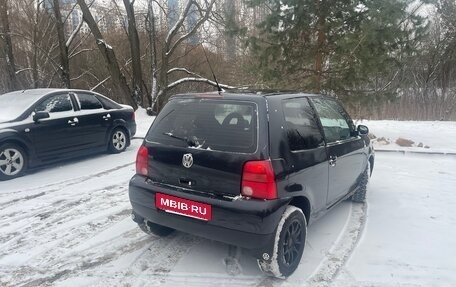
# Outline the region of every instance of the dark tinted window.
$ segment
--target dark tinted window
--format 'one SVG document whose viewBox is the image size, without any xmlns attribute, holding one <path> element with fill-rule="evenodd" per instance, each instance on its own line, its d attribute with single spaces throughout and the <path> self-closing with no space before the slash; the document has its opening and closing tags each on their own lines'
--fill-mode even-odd
<svg viewBox="0 0 456 287">
<path fill-rule="evenodd" d="M 73 110 L 73 109 L 70 97 L 68 94 L 63 94 L 59 95 L 53 96 L 45 100 L 36 106 L 35 111 L 45 111 L 51 113 L 69 111 Z"/>
<path fill-rule="evenodd" d="M 109 99 L 99 96 L 97 96 L 97 98 L 103 105 L 105 109 L 120 109 L 121 107 L 120 105 Z"/>
<path fill-rule="evenodd" d="M 336 101 L 328 99 L 318 98 L 312 98 L 312 101 L 314 104 L 321 121 L 326 138 L 328 142 L 333 142 L 350 138 L 353 128 L 353 124 L 344 110 Z"/>
<path fill-rule="evenodd" d="M 80 103 L 81 110 L 86 110 L 99 109 L 103 108 L 102 104 L 100 102 L 94 95 L 88 94 L 78 94 L 79 103 Z"/>
<path fill-rule="evenodd" d="M 201 99 L 175 99 L 168 103 L 158 116 L 148 134 L 146 140 L 176 146 L 186 147 L 188 144 L 184 139 L 190 139 L 196 142 L 198 148 L 213 150 L 250 153 L 256 150 L 257 142 L 256 130 L 257 116 L 256 105 L 252 103 Z"/>
<path fill-rule="evenodd" d="M 284 115 L 286 123 L 286 132 L 290 149 L 294 151 L 310 149 L 318 147 L 319 145 L 323 143 L 323 138 L 320 132 L 315 115 L 307 99 L 308 98 L 296 98 L 294 99 L 285 100 L 282 102 Z"/>
</svg>

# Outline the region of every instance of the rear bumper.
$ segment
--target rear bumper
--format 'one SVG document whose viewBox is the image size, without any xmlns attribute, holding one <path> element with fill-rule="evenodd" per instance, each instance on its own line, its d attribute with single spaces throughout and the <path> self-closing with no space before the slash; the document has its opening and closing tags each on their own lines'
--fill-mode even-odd
<svg viewBox="0 0 456 287">
<path fill-rule="evenodd" d="M 155 184 L 136 174 L 130 181 L 129 194 L 136 223 L 141 223 L 146 220 L 184 232 L 214 240 L 242 247 L 259 253 L 271 251 L 276 228 L 287 203 L 287 200 L 262 200 L 246 199 L 226 200 L 218 199 L 187 192 L 180 189 L 175 189 Z M 157 192 L 174 196 L 207 204 L 212 205 L 212 219 L 208 222 L 159 210 L 155 206 L 155 196 Z"/>
</svg>

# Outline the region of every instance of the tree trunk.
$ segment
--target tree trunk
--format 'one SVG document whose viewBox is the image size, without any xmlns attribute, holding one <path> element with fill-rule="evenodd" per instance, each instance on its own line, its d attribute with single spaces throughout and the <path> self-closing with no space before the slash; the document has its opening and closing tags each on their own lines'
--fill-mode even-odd
<svg viewBox="0 0 456 287">
<path fill-rule="evenodd" d="M 132 61 L 132 67 L 133 73 L 132 82 L 133 94 L 136 102 L 141 104 L 143 106 L 145 105 L 144 100 L 144 92 L 142 76 L 141 62 L 140 47 L 140 43 L 136 25 L 133 2 L 129 0 L 123 0 L 125 8 L 127 13 L 128 29 L 128 36 L 130 44 L 130 48 Z"/>
<path fill-rule="evenodd" d="M 156 106 L 155 101 L 158 95 L 159 89 L 159 85 L 157 77 L 158 77 L 157 54 L 156 43 L 155 16 L 153 6 L 153 0 L 148 0 L 148 29 L 150 48 L 151 68 L 150 66 L 151 72 L 151 95 L 152 96 L 148 97 L 149 101 L 149 105 L 153 111 Z M 156 111 L 158 112 L 158 108 Z"/>
<path fill-rule="evenodd" d="M 113 49 L 105 42 L 96 22 L 93 17 L 87 5 L 84 0 L 77 0 L 83 14 L 83 18 L 89 27 L 96 40 L 97 45 L 100 51 L 104 58 L 108 69 L 110 73 L 112 82 L 122 91 L 123 95 L 122 95 L 126 102 L 132 106 L 136 110 L 138 107 L 133 97 L 125 77 L 121 71 L 119 66 Z"/>
<path fill-rule="evenodd" d="M 159 75 L 159 84 L 162 88 L 160 92 L 161 93 L 159 98 L 157 102 L 158 107 L 157 108 L 159 111 L 163 107 L 166 102 L 167 98 L 166 88 L 168 85 L 168 74 L 167 72 L 169 68 L 168 56 L 167 56 L 165 51 L 169 50 L 169 46 L 165 44 L 165 49 L 161 54 L 161 67 Z"/>
<path fill-rule="evenodd" d="M 167 97 L 168 75 L 169 63 L 169 57 L 165 51 L 169 51 L 170 47 L 170 43 L 166 41 L 165 41 L 161 54 L 161 65 L 159 75 L 159 84 L 161 88 L 159 92 L 160 95 L 158 99 L 156 99 L 157 109 L 161 110 L 165 103 L 166 103 Z"/>
<path fill-rule="evenodd" d="M 320 0 L 315 0 L 318 20 L 317 21 L 317 43 L 314 68 L 315 70 L 315 90 L 317 93 L 321 92 L 322 80 L 322 76 L 324 56 L 324 47 L 326 39 L 325 22 L 325 16 L 323 10 L 321 6 Z"/>
<path fill-rule="evenodd" d="M 64 25 L 60 11 L 59 2 L 61 0 L 53 0 L 53 9 L 56 20 L 56 25 L 59 47 L 59 55 L 60 59 L 59 74 L 64 86 L 67 88 L 71 88 L 70 76 L 69 71 L 69 64 L 68 49 L 66 45 L 64 30 Z"/>
<path fill-rule="evenodd" d="M 0 0 L 0 20 L 2 29 L 1 30 L 2 36 L 0 38 L 4 43 L 3 48 L 4 46 L 4 52 L 6 60 L 7 78 L 7 89 L 10 91 L 14 90 L 18 90 L 20 87 L 19 83 L 17 79 L 16 72 L 15 61 L 13 53 L 13 49 L 10 31 L 8 15 L 8 5 L 7 0 Z"/>
<path fill-rule="evenodd" d="M 228 62 L 232 63 L 235 59 L 236 53 L 236 45 L 234 36 L 233 29 L 235 29 L 236 23 L 236 18 L 235 1 L 229 0 L 225 0 L 224 5 L 224 11 L 226 24 L 225 36 L 224 34 L 225 40 L 225 45 L 226 55 Z"/>
<path fill-rule="evenodd" d="M 32 72 L 33 88 L 37 88 L 39 87 L 38 66 L 38 59 L 37 61 L 38 53 L 38 45 L 37 41 L 38 35 L 38 26 L 37 24 L 39 19 L 40 5 L 38 2 L 36 9 L 35 16 L 35 24 L 33 27 L 33 44 L 32 65 Z"/>
</svg>

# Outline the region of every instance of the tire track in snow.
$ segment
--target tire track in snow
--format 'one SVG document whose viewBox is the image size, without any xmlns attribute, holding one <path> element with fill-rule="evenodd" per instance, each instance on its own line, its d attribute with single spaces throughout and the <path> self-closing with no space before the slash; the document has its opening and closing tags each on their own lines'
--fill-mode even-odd
<svg viewBox="0 0 456 287">
<path fill-rule="evenodd" d="M 125 284 L 131 284 L 132 281 L 136 283 L 132 285 L 141 285 L 145 286 L 150 285 L 152 277 L 153 278 L 152 283 L 158 285 L 164 283 L 170 272 L 180 259 L 194 246 L 203 239 L 186 233 L 176 232 L 171 239 L 164 237 L 158 242 L 165 243 L 152 246 L 143 254 L 136 261 L 128 270 L 135 275 L 129 278 L 126 277 L 122 282 Z"/>
<path fill-rule="evenodd" d="M 34 224 L 14 231 L 7 235 L 7 240 L 0 248 L 4 252 L 1 256 L 11 254 L 20 257 L 26 255 L 29 249 L 33 249 L 40 245 L 39 252 L 17 266 L 11 265 L 0 265 L 0 281 L 2 286 L 25 286 L 52 285 L 58 281 L 88 272 L 93 273 L 99 268 L 140 249 L 149 244 L 151 239 L 145 235 L 138 229 L 126 231 L 119 237 L 109 239 L 79 251 L 75 254 L 61 255 L 76 249 L 82 244 L 123 220 L 127 219 L 130 209 L 127 190 L 128 180 L 115 185 L 85 190 L 83 185 L 63 188 L 61 199 L 52 196 L 35 198 L 43 205 L 43 200 L 49 198 L 53 204 L 45 205 L 35 210 L 24 210 L 25 214 L 21 212 L 12 213 L 13 217 L 7 220 L 15 222 L 20 218 L 25 222 L 34 218 L 38 221 Z M 164 280 L 168 273 L 177 262 L 199 239 L 192 236 L 178 233 L 172 238 L 155 239 L 144 254 L 138 258 L 129 270 L 140 275 L 152 272 L 152 277 Z M 92 214 L 111 207 L 121 209 L 118 213 L 107 212 L 106 216 L 100 215 L 95 218 Z M 102 278 L 106 275 L 103 272 L 96 277 Z M 117 243 L 117 241 L 127 241 L 127 243 Z M 136 279 L 131 277 L 126 283 Z M 88 181 L 87 186 L 94 186 Z M 117 280 L 113 285 L 119 284 Z M 80 194 L 79 190 L 85 191 Z M 68 201 L 69 192 L 71 195 Z M 0 226 L 0 230 L 5 229 Z"/>
<path fill-rule="evenodd" d="M 12 192 L 0 193 L 0 198 L 8 197 L 14 194 L 18 194 L 22 195 L 13 199 L 8 198 L 6 201 L 0 202 L 0 209 L 3 209 L 8 206 L 15 204 L 19 202 L 27 201 L 35 198 L 40 197 L 53 192 L 60 191 L 62 188 L 69 187 L 85 182 L 89 180 L 102 177 L 110 174 L 119 170 L 133 165 L 136 162 L 131 162 L 126 164 L 120 165 L 97 173 L 64 180 L 53 183 L 31 188 L 14 191 Z M 23 193 L 27 193 L 27 195 L 22 196 Z M 35 192 L 34 191 L 38 192 L 35 194 L 29 194 Z"/>
<path fill-rule="evenodd" d="M 269 277 L 264 278 L 255 286 L 260 287 L 297 286 L 315 286 L 317 287 L 330 286 L 333 281 L 338 275 L 340 270 L 344 266 L 356 247 L 364 229 L 367 212 L 367 204 L 363 204 L 351 203 L 350 214 L 342 231 L 335 242 L 327 252 L 325 256 L 321 261 L 319 265 L 312 275 L 305 281 L 296 282 Z"/>
<path fill-rule="evenodd" d="M 350 257 L 357 245 L 364 229 L 366 221 L 367 211 L 367 203 L 362 204 L 356 203 L 352 203 L 350 216 L 344 228 L 344 231 L 329 251 L 326 257 L 320 264 L 317 270 L 307 282 L 311 286 L 329 286 L 336 278 L 342 268 Z"/>
<path fill-rule="evenodd" d="M 86 234 L 90 235 L 91 231 L 95 232 L 111 222 L 115 221 L 121 217 L 127 216 L 130 212 L 130 208 L 126 200 L 120 207 L 116 207 L 124 196 L 128 182 L 124 182 L 119 184 L 104 188 L 96 188 L 84 193 L 78 199 L 70 201 L 61 201 L 59 206 L 53 205 L 45 206 L 41 209 L 35 210 L 29 212 L 25 211 L 14 218 L 14 223 L 20 227 L 10 232 L 4 232 L 0 237 L 0 256 L 10 253 L 13 250 L 17 252 L 30 246 L 31 241 L 35 241 L 33 245 L 49 243 L 53 241 L 57 242 L 67 237 L 72 235 L 67 232 L 79 234 L 78 238 L 71 238 L 78 241 L 84 238 L 82 235 Z M 104 207 L 107 209 L 112 208 L 112 213 L 101 213 L 100 216 L 94 218 L 93 213 L 98 213 Z M 7 218 L 4 220 L 0 221 L 1 230 L 13 218 Z M 27 224 L 30 220 L 34 220 L 33 224 Z M 10 233 L 17 234 L 11 237 Z M 71 242 L 70 239 L 66 238 L 67 242 Z M 8 240 L 4 241 L 5 236 Z"/>
<path fill-rule="evenodd" d="M 65 286 L 65 280 L 71 280 L 74 278 L 80 278 L 86 276 L 97 278 L 96 286 L 129 286 L 133 285 L 144 286 L 155 286 L 160 285 L 167 280 L 166 278 L 172 269 L 177 263 L 194 245 L 199 243 L 201 239 L 197 237 L 187 234 L 178 232 L 166 237 L 159 237 L 147 235 L 137 228 L 134 232 L 142 233 L 142 240 L 139 241 L 147 244 L 141 244 L 141 248 L 147 246 L 138 256 L 132 260 L 127 268 L 123 268 L 115 273 L 110 273 L 106 274 L 104 265 L 110 263 L 115 265 L 115 260 L 122 260 L 122 256 L 127 256 L 129 251 L 124 250 L 120 252 L 119 256 L 110 258 L 110 260 L 99 264 L 91 264 L 90 268 L 81 269 L 64 275 L 58 283 Z M 137 239 L 133 238 L 133 245 Z"/>
<path fill-rule="evenodd" d="M 89 271 L 100 266 L 112 263 L 125 253 L 130 253 L 145 247 L 148 244 L 150 244 L 150 239 L 141 235 L 134 241 L 127 244 L 116 246 L 113 242 L 121 239 L 121 237 L 126 235 L 123 235 L 113 238 L 109 241 L 103 243 L 104 246 L 95 253 L 91 252 L 93 250 L 92 246 L 87 250 L 79 251 L 78 254 L 71 254 L 67 255 L 72 258 L 64 263 L 56 263 L 56 265 L 35 267 L 32 270 L 27 267 L 12 271 L 14 274 L 11 281 L 8 282 L 4 282 L 5 286 L 11 282 L 11 286 L 51 286 L 54 282 L 73 276 L 77 276 L 85 271 Z M 24 276 L 32 271 L 37 275 L 28 278 Z M 21 282 L 18 278 L 24 278 Z"/>
</svg>

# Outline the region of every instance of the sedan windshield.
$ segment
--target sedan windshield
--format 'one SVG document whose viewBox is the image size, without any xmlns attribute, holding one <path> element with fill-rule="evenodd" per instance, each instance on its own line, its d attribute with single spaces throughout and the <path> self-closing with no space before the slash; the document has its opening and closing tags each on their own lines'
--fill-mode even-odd
<svg viewBox="0 0 456 287">
<path fill-rule="evenodd" d="M 16 92 L 7 93 L 0 96 L 0 123 L 10 121 L 15 119 L 19 117 L 22 113 L 39 99 L 44 93 L 39 93 L 35 91 L 34 92 L 28 91 L 23 92 L 21 91 L 14 91 Z"/>
</svg>

